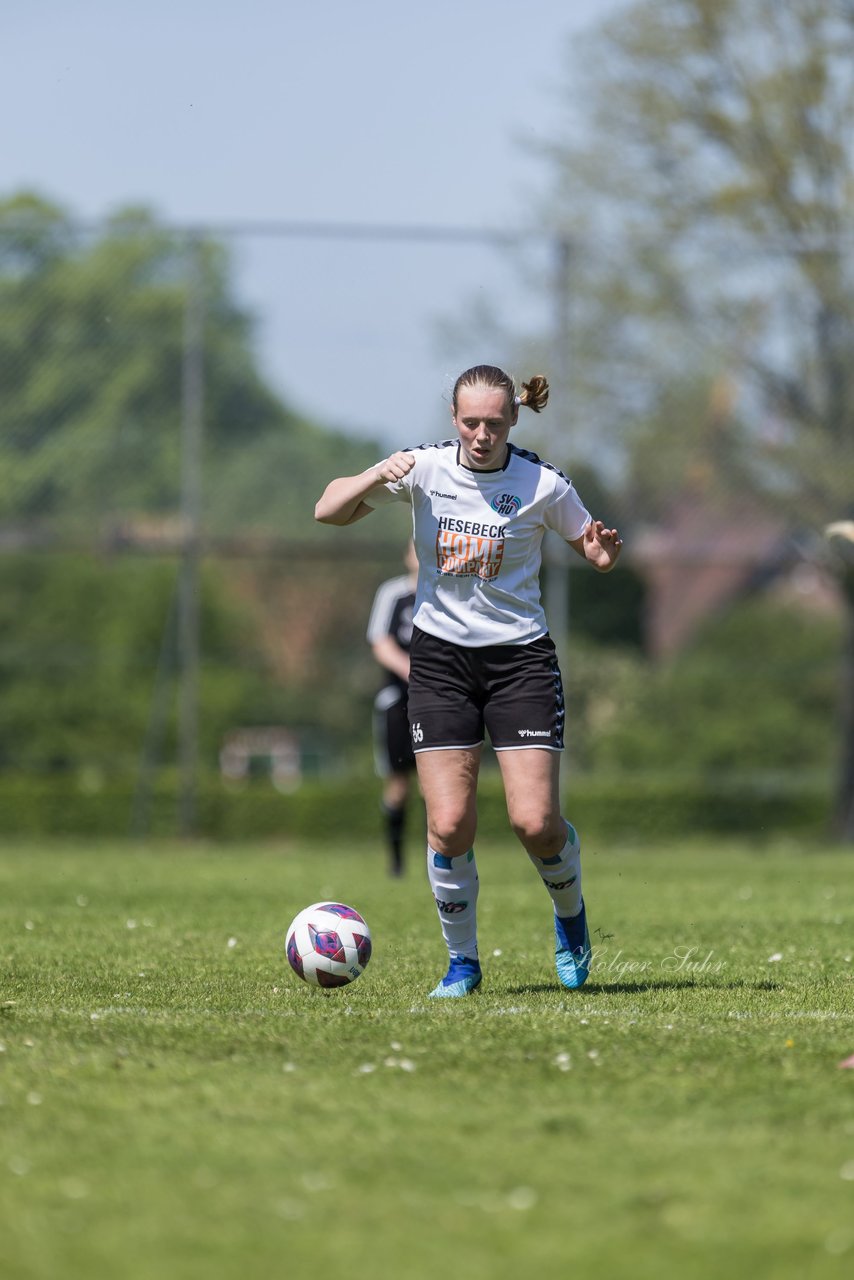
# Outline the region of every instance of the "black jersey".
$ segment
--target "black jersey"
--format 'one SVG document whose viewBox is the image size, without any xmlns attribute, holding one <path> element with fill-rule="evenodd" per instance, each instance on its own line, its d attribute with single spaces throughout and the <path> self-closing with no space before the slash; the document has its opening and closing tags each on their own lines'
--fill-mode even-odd
<svg viewBox="0 0 854 1280">
<path fill-rule="evenodd" d="M 385 636 L 391 636 L 403 650 L 409 651 L 412 635 L 415 592 L 409 575 L 402 575 L 382 583 L 376 591 L 367 628 L 367 640 L 372 645 Z M 384 668 L 388 682 L 406 687 L 406 682 L 394 673 Z"/>
</svg>

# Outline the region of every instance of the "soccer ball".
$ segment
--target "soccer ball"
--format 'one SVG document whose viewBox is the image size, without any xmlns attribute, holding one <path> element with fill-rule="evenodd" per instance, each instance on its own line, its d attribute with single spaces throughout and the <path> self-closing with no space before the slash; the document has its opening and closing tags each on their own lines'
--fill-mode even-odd
<svg viewBox="0 0 854 1280">
<path fill-rule="evenodd" d="M 362 916 L 353 908 L 341 903 L 321 902 L 312 905 L 299 912 L 287 930 L 285 949 L 288 962 L 296 974 L 307 983 L 326 988 L 345 986 L 360 976 L 371 957 L 372 945 L 370 930 Z"/>
</svg>

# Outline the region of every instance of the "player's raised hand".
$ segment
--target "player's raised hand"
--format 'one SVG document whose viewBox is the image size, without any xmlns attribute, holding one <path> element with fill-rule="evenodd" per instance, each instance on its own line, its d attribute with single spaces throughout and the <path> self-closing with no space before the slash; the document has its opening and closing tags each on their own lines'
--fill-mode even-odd
<svg viewBox="0 0 854 1280">
<path fill-rule="evenodd" d="M 619 556 L 623 544 L 617 530 L 607 528 L 602 521 L 591 521 L 586 527 L 583 537 L 584 556 L 597 570 L 605 572 L 612 568 Z"/>
<path fill-rule="evenodd" d="M 383 461 L 372 466 L 355 476 L 336 477 L 329 483 L 315 506 L 315 519 L 321 522 L 342 526 L 354 523 L 371 513 L 370 497 L 384 484 L 396 482 L 409 473 L 415 465 L 415 457 L 410 453 L 396 452 Z"/>
<path fill-rule="evenodd" d="M 412 470 L 415 464 L 415 457 L 410 453 L 399 451 L 394 453 L 377 466 L 377 479 L 383 483 L 390 483 L 401 479 Z"/>
</svg>

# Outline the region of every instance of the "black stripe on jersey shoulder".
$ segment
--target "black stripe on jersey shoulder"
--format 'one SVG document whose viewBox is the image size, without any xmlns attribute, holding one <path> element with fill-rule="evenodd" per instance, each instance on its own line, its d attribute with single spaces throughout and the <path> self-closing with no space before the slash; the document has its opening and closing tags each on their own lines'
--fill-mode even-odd
<svg viewBox="0 0 854 1280">
<path fill-rule="evenodd" d="M 510 442 L 508 446 L 512 454 L 513 454 L 524 460 L 554 472 L 568 483 L 571 483 L 566 475 L 557 467 L 543 460 L 534 452 L 530 450 L 522 449 Z"/>
<path fill-rule="evenodd" d="M 405 447 L 401 452 L 410 453 L 431 449 L 442 449 L 456 446 L 459 440 L 453 439 L 443 441 L 423 443 L 415 446 Z"/>
</svg>

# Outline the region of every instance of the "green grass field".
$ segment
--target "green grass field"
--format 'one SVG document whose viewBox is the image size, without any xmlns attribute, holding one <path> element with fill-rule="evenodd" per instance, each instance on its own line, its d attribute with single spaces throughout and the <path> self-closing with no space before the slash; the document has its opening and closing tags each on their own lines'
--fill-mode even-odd
<svg viewBox="0 0 854 1280">
<path fill-rule="evenodd" d="M 261 847 L 11 846 L 0 852 L 0 1270 L 3 1280 L 139 1280 L 150 1277 L 226 1280 L 283 1275 L 497 1279 L 544 1274 L 590 1278 L 849 1277 L 854 1273 L 854 1072 L 837 1067 L 854 1049 L 854 853 L 840 850 L 695 841 L 662 849 L 586 847 L 585 888 L 597 957 L 589 983 L 579 994 L 561 991 L 553 978 L 548 900 L 525 856 L 509 843 L 480 851 L 482 990 L 466 1001 L 428 1002 L 424 996 L 444 970 L 444 952 L 420 856 L 404 881 L 388 880 L 379 851 Z M 300 984 L 283 961 L 283 930 L 298 908 L 326 896 L 353 903 L 372 924 L 375 950 L 366 974 L 350 988 L 325 994 Z"/>
</svg>

